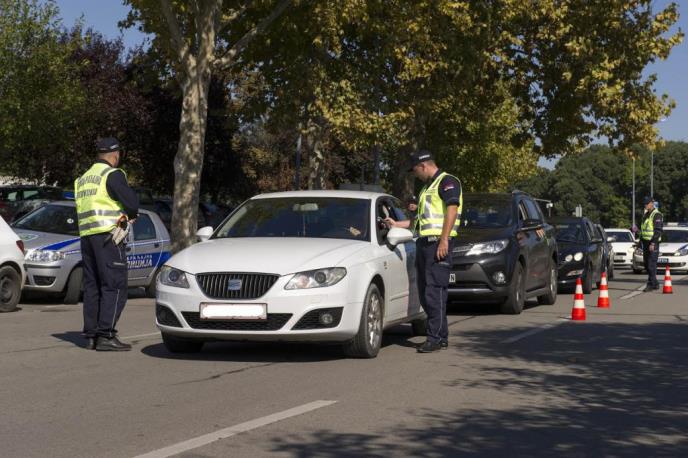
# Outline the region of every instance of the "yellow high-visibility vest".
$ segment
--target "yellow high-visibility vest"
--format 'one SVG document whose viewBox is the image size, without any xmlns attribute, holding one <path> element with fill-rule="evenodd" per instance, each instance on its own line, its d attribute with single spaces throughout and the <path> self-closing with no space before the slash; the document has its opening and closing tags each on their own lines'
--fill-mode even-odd
<svg viewBox="0 0 688 458">
<path fill-rule="evenodd" d="M 115 228 L 118 220 L 124 212 L 122 204 L 110 197 L 107 191 L 106 184 L 108 175 L 118 169 L 100 162 L 94 164 L 87 172 L 75 181 L 75 195 L 80 237 L 108 232 Z"/>
<path fill-rule="evenodd" d="M 641 228 L 641 232 L 640 236 L 641 240 L 651 240 L 654 234 L 654 217 L 660 212 L 656 209 L 653 209 L 649 216 L 642 221 Z M 661 241 L 661 238 L 657 241 Z"/>
<path fill-rule="evenodd" d="M 416 220 L 416 226 L 420 237 L 431 236 L 441 236 L 442 230 L 447 207 L 439 193 L 439 185 L 443 178 L 450 175 L 443 171 L 430 185 L 422 189 L 419 197 L 418 212 Z M 459 197 L 458 210 L 454 226 L 450 232 L 450 237 L 457 236 L 460 223 L 460 217 L 462 209 L 462 190 Z M 457 178 L 452 176 L 455 179 L 460 182 Z"/>
</svg>

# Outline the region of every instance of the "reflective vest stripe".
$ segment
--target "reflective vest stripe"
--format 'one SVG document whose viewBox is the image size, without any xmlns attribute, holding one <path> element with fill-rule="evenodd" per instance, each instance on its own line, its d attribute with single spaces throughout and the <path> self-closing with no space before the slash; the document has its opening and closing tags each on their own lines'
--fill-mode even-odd
<svg viewBox="0 0 688 458">
<path fill-rule="evenodd" d="M 122 214 L 119 210 L 90 210 L 78 214 L 78 218 L 81 220 L 93 216 L 111 216 L 118 217 Z"/>
<path fill-rule="evenodd" d="M 107 227 L 108 231 L 114 227 L 117 223 L 119 219 L 109 219 L 105 220 L 99 220 L 91 223 L 79 224 L 79 228 L 80 232 L 90 230 L 96 228 L 103 227 Z"/>
</svg>

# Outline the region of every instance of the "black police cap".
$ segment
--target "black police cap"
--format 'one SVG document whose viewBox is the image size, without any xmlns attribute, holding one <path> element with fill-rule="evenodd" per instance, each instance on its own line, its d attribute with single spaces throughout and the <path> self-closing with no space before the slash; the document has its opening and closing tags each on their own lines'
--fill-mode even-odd
<svg viewBox="0 0 688 458">
<path fill-rule="evenodd" d="M 413 167 L 423 162 L 428 161 L 434 160 L 432 155 L 429 151 L 425 150 L 419 150 L 419 151 L 412 153 L 409 159 L 408 164 L 408 172 L 412 171 Z"/>
<path fill-rule="evenodd" d="M 119 142 L 116 138 L 112 137 L 104 137 L 106 138 L 99 139 L 96 143 L 96 147 L 97 151 L 102 153 L 116 151 L 120 150 L 120 146 Z"/>
<path fill-rule="evenodd" d="M 654 199 L 650 196 L 645 196 L 643 200 L 643 204 L 645 205 L 649 204 L 649 203 L 654 201 Z"/>
</svg>

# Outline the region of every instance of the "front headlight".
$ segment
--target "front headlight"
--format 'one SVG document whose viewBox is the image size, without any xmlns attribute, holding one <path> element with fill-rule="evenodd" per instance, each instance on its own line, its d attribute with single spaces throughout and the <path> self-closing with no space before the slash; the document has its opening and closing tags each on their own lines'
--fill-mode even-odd
<svg viewBox="0 0 688 458">
<path fill-rule="evenodd" d="M 175 287 L 185 288 L 189 288 L 189 284 L 185 272 L 166 265 L 162 267 L 158 276 L 158 281 L 163 285 Z"/>
<path fill-rule="evenodd" d="M 684 256 L 688 255 L 688 245 L 686 245 L 682 247 L 675 253 L 675 256 Z"/>
<path fill-rule="evenodd" d="M 477 243 L 471 247 L 469 251 L 465 254 L 467 256 L 485 254 L 495 254 L 500 252 L 505 249 L 508 245 L 509 241 L 507 238 L 502 240 L 498 240 L 487 242 L 481 243 Z"/>
<path fill-rule="evenodd" d="M 581 261 L 583 258 L 583 253 L 581 252 L 577 252 L 574 254 L 569 254 L 563 259 L 567 262 L 576 261 Z"/>
<path fill-rule="evenodd" d="M 284 288 L 285 290 L 306 289 L 331 286 L 337 283 L 346 276 L 347 270 L 341 267 L 333 267 L 297 273 L 291 278 Z"/>
<path fill-rule="evenodd" d="M 33 250 L 28 252 L 25 256 L 25 260 L 31 262 L 48 263 L 57 261 L 65 259 L 65 254 L 59 251 L 45 250 Z"/>
</svg>

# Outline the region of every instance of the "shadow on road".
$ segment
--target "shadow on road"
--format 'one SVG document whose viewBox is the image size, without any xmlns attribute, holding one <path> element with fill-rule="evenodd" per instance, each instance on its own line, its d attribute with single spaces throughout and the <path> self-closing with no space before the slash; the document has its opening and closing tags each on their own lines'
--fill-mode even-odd
<svg viewBox="0 0 688 458">
<path fill-rule="evenodd" d="M 396 426 L 377 432 L 350 434 L 327 429 L 278 437 L 271 442 L 272 451 L 300 457 L 381 456 L 420 456 L 427 457 L 452 456 L 547 456 L 586 457 L 688 456 L 688 338 L 688 327 L 684 324 L 613 325 L 568 323 L 552 331 L 545 332 L 514 344 L 502 344 L 503 340 L 529 328 L 500 331 L 484 330 L 463 332 L 459 350 L 490 359 L 479 366 L 479 377 L 445 379 L 444 385 L 455 391 L 457 401 L 476 388 L 489 390 L 499 396 L 512 396 L 521 407 L 499 407 L 492 403 L 481 408 L 409 411 L 407 421 L 400 419 Z"/>
<path fill-rule="evenodd" d="M 218 341 L 206 343 L 200 353 L 170 353 L 162 343 L 146 346 L 140 351 L 144 354 L 156 358 L 182 360 L 207 361 L 257 362 L 283 363 L 288 362 L 299 363 L 346 359 L 339 344 L 317 343 L 269 342 L 243 342 Z M 410 325 L 402 325 L 390 329 L 383 334 L 382 347 L 394 346 L 415 347 L 415 343 L 410 340 L 412 337 Z"/>
</svg>

